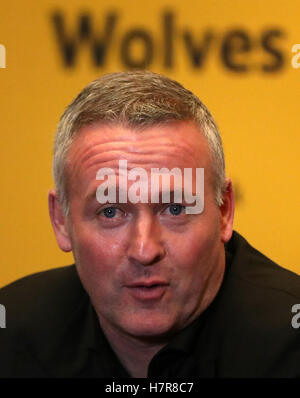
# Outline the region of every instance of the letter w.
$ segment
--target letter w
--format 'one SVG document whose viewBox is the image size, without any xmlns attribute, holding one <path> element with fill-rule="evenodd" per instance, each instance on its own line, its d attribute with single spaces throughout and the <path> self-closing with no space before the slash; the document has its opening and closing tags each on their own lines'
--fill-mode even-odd
<svg viewBox="0 0 300 398">
<path fill-rule="evenodd" d="M 80 14 L 78 20 L 77 32 L 72 36 L 66 32 L 64 15 L 59 12 L 54 12 L 52 15 L 52 21 L 56 37 L 63 60 L 63 62 L 66 67 L 74 67 L 76 58 L 78 51 L 79 45 L 83 43 L 90 43 L 93 61 L 96 66 L 102 66 L 105 61 L 106 54 L 114 31 L 117 20 L 117 15 L 113 13 L 107 15 L 105 19 L 104 31 L 102 37 L 96 37 L 91 26 L 91 19 L 89 14 Z"/>
</svg>

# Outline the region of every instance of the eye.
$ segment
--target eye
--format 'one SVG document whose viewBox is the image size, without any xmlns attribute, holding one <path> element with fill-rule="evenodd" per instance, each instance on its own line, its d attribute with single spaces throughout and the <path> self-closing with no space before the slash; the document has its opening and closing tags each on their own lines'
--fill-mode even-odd
<svg viewBox="0 0 300 398">
<path fill-rule="evenodd" d="M 105 228 L 121 226 L 122 225 L 127 221 L 128 221 L 128 216 L 127 212 L 122 209 L 118 207 L 112 206 L 107 207 L 103 208 L 97 212 L 98 220 L 101 226 Z"/>
<path fill-rule="evenodd" d="M 114 218 L 116 215 L 118 209 L 113 207 L 110 207 L 103 209 L 101 213 L 105 216 L 103 217 L 110 218 Z"/>
<path fill-rule="evenodd" d="M 179 204 L 172 204 L 168 206 L 166 210 L 168 210 L 170 214 L 175 215 L 173 216 L 177 216 L 181 214 L 182 214 L 185 209 L 185 207 L 183 205 Z"/>
</svg>

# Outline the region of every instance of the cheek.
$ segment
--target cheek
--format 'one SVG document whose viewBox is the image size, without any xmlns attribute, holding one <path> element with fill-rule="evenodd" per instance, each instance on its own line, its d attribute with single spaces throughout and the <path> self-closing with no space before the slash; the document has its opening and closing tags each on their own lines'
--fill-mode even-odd
<svg viewBox="0 0 300 398">
<path fill-rule="evenodd" d="M 197 314 L 204 310 L 213 298 L 217 290 L 222 272 L 222 244 L 216 240 L 219 236 L 218 232 L 210 233 L 205 233 L 201 230 L 198 231 L 178 241 L 174 248 L 170 262 L 177 265 L 173 269 L 173 279 L 176 283 L 174 286 L 174 302 L 179 309 L 181 308 L 183 318 L 191 314 Z"/>
<path fill-rule="evenodd" d="M 122 264 L 122 256 L 116 247 L 112 247 L 113 244 L 105 241 L 105 239 L 86 239 L 81 237 L 76 243 L 74 252 L 74 256 L 79 277 L 85 289 L 88 293 L 94 303 L 102 302 L 109 306 L 110 302 L 114 302 L 116 298 L 114 298 L 116 290 L 115 286 L 119 278 L 117 273 L 120 272 L 120 264 Z"/>
<path fill-rule="evenodd" d="M 74 257 L 79 271 L 81 275 L 87 278 L 92 278 L 99 279 L 100 274 L 102 279 L 104 279 L 118 268 L 118 264 L 122 263 L 124 252 L 122 243 L 119 240 L 108 238 L 94 231 L 81 228 L 80 231 L 75 232 L 72 237 L 72 245 Z"/>
<path fill-rule="evenodd" d="M 219 224 L 217 218 L 211 218 L 209 223 L 205 222 L 195 223 L 188 233 L 185 231 L 184 238 L 181 236 L 174 237 L 173 243 L 169 248 L 169 255 L 170 263 L 176 264 L 172 271 L 173 275 L 178 282 L 178 288 L 187 300 L 194 296 L 193 300 L 197 300 L 197 294 L 202 294 L 213 274 L 217 269 L 220 262 L 220 254 L 222 250 L 222 245 L 220 235 Z"/>
<path fill-rule="evenodd" d="M 219 250 L 221 241 L 219 225 L 217 221 L 209 224 L 203 222 L 195 223 L 189 231 L 185 231 L 184 236 L 180 235 L 175 235 L 168 243 L 168 251 L 173 257 L 178 259 L 181 263 L 192 264 L 200 263 L 211 257 L 215 251 Z"/>
</svg>

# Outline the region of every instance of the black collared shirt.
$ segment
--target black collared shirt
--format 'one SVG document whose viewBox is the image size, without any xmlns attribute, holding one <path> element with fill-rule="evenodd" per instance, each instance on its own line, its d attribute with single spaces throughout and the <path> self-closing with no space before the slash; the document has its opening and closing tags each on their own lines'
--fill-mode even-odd
<svg viewBox="0 0 300 398">
<path fill-rule="evenodd" d="M 300 302 L 300 277 L 278 266 L 249 245 L 238 233 L 234 232 L 233 236 L 226 248 L 226 270 L 222 285 L 217 295 L 209 307 L 192 323 L 171 338 L 169 343 L 154 356 L 148 368 L 148 377 L 300 377 L 300 329 L 294 328 L 291 322 L 293 315 L 291 309 L 293 305 Z M 0 377 L 88 377 L 105 378 L 109 377 L 126 378 L 130 376 L 113 351 L 100 327 L 97 316 L 88 296 L 81 284 L 74 265 L 31 275 L 13 283 L 0 290 L 0 303 L 6 306 L 6 329 L 0 329 Z"/>
</svg>

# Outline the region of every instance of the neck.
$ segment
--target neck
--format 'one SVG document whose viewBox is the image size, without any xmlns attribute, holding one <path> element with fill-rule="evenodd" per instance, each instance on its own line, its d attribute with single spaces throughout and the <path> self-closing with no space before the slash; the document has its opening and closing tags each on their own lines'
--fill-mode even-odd
<svg viewBox="0 0 300 398">
<path fill-rule="evenodd" d="M 101 321 L 100 324 L 112 348 L 120 361 L 132 377 L 137 378 L 146 378 L 148 373 L 148 368 L 152 359 L 159 350 L 166 345 L 166 343 L 158 342 L 154 342 L 144 339 L 134 337 L 118 331 L 106 324 L 106 322 Z"/>
</svg>

